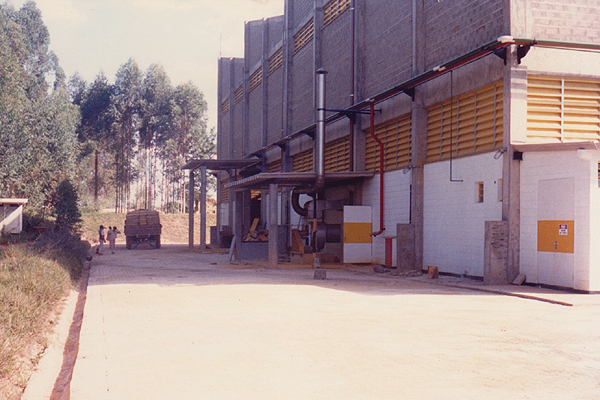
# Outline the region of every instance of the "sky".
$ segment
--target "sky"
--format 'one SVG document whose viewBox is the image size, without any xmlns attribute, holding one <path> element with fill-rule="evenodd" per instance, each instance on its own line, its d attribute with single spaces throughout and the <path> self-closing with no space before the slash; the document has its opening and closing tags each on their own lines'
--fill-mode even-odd
<svg viewBox="0 0 600 400">
<path fill-rule="evenodd" d="M 219 57 L 243 57 L 244 42 L 244 22 L 282 14 L 284 0 L 36 0 L 50 34 L 50 48 L 57 56 L 68 78 L 77 72 L 90 84 L 101 70 L 113 83 L 116 70 L 130 58 L 134 58 L 143 71 L 153 63 L 162 65 L 170 78 L 173 86 L 191 81 L 203 92 L 208 104 L 208 128 L 216 127 L 217 117 L 217 61 Z M 15 8 L 19 8 L 26 0 L 8 0 Z"/>
</svg>

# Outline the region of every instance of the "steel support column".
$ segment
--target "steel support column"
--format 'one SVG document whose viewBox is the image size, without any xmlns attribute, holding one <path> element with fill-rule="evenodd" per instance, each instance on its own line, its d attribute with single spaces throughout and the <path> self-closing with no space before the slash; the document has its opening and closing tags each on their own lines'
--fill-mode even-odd
<svg viewBox="0 0 600 400">
<path fill-rule="evenodd" d="M 194 245 L 194 188 L 195 184 L 194 179 L 194 171 L 190 169 L 189 176 L 189 182 L 188 186 L 189 196 L 188 203 L 189 225 L 189 249 L 193 249 Z"/>
<path fill-rule="evenodd" d="M 268 264 L 269 268 L 277 268 L 278 262 L 278 188 L 277 184 L 269 184 L 269 220 L 268 251 Z"/>
<path fill-rule="evenodd" d="M 206 248 L 206 189 L 207 181 L 206 170 L 206 166 L 202 166 L 200 170 L 201 170 L 201 182 L 200 205 L 200 248 L 203 252 Z"/>
</svg>

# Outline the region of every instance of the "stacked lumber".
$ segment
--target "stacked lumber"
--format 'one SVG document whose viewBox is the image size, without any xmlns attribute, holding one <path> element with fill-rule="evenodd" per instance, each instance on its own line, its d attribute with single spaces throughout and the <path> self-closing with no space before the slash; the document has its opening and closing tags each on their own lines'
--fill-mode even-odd
<svg viewBox="0 0 600 400">
<path fill-rule="evenodd" d="M 243 241 L 252 242 L 264 242 L 268 241 L 268 237 L 269 231 L 267 230 L 261 230 L 257 231 L 256 229 L 260 220 L 257 218 L 255 218 L 248 234 L 244 237 Z"/>
<path fill-rule="evenodd" d="M 159 215 L 157 211 L 147 210 L 140 210 L 136 211 L 130 212 L 126 215 L 125 226 L 138 226 L 159 225 L 160 223 Z"/>
</svg>

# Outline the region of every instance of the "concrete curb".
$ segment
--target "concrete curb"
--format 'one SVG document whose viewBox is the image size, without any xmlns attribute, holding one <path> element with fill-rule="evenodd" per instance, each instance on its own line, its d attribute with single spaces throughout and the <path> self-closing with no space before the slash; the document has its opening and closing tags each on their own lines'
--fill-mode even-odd
<svg viewBox="0 0 600 400">
<path fill-rule="evenodd" d="M 65 306 L 58 318 L 58 322 L 55 330 L 49 339 L 49 346 L 45 351 L 36 369 L 31 376 L 21 400 L 60 400 L 69 398 L 69 385 L 75 361 L 77 356 L 79 335 L 87 291 L 91 262 L 84 262 L 83 272 L 76 290 L 72 290 L 65 300 Z M 70 370 L 67 381 L 65 385 L 65 372 Z"/>
</svg>

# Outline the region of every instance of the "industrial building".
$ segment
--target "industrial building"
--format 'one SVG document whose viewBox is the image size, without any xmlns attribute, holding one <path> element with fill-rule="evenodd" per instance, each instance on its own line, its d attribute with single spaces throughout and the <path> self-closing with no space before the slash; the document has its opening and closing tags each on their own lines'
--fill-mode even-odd
<svg viewBox="0 0 600 400">
<path fill-rule="evenodd" d="M 218 230 L 220 238 L 235 235 L 239 258 L 270 258 L 270 262 L 316 252 L 320 257 L 350 263 L 380 263 L 408 271 L 436 265 L 441 273 L 478 277 L 491 284 L 506 284 L 523 274 L 527 283 L 592 292 L 600 291 L 600 8 L 597 0 L 558 0 L 551 2 L 527 0 L 411 0 L 286 0 L 284 15 L 245 23 L 245 58 L 220 58 L 218 78 L 218 163 L 211 166 L 218 171 Z M 243 240 L 260 230 L 269 230 L 268 242 Z M 189 169 L 199 168 L 203 163 L 191 163 Z"/>
</svg>

